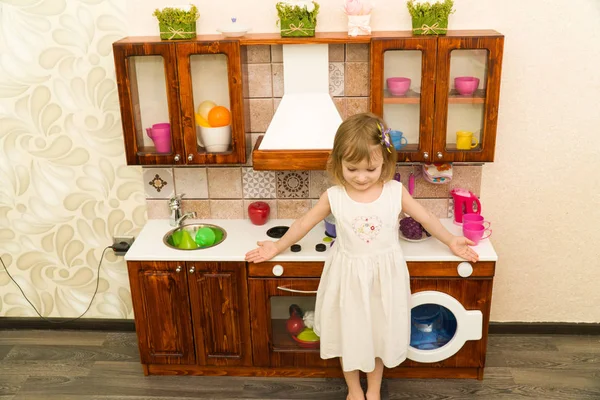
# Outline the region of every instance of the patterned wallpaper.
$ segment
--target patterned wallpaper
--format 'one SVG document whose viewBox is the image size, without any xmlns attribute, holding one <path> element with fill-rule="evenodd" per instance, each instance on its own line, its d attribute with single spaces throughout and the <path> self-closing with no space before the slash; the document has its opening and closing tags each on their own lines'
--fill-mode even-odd
<svg viewBox="0 0 600 400">
<path fill-rule="evenodd" d="M 0 183 L 0 256 L 30 300 L 45 317 L 76 317 L 85 310 L 95 287 L 97 267 L 104 247 L 111 244 L 113 235 L 136 235 L 147 220 L 141 167 L 126 167 L 112 54 L 112 42 L 125 35 L 124 2 L 120 0 L 1 0 L 0 5 Z M 125 261 L 108 250 L 102 263 L 98 296 L 85 317 L 106 318 L 132 318 L 132 309 Z M 36 316 L 0 265 L 0 316 Z"/>
</svg>

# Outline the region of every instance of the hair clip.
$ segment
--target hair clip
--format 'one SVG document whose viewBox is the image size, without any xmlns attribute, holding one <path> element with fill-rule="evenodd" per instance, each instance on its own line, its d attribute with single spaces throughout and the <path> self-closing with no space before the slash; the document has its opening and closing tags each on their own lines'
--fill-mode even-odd
<svg viewBox="0 0 600 400">
<path fill-rule="evenodd" d="M 391 149 L 390 149 L 392 145 L 390 136 L 391 128 L 390 128 L 383 130 L 381 125 L 378 122 L 378 127 L 380 131 L 380 132 L 379 136 L 381 140 L 381 145 L 385 146 L 387 150 L 387 151 L 391 153 Z"/>
</svg>

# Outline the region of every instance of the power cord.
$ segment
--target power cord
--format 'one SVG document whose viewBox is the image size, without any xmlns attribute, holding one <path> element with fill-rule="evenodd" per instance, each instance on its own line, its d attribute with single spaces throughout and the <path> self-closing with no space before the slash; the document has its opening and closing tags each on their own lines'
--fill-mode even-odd
<svg viewBox="0 0 600 400">
<path fill-rule="evenodd" d="M 0 261 L 5 270 L 9 277 L 12 281 L 18 288 L 25 299 L 31 306 L 40 318 L 45 321 L 52 324 L 62 324 L 72 322 L 81 318 L 89 311 L 97 293 L 99 285 L 99 273 L 101 264 L 105 254 L 106 250 L 111 249 L 116 252 L 126 252 L 130 247 L 128 243 L 125 242 L 115 243 L 115 244 L 111 246 L 107 246 L 103 251 L 97 269 L 97 277 L 95 290 L 90 301 L 89 305 L 83 313 L 77 317 L 71 319 L 56 321 L 54 321 L 43 316 L 40 313 L 28 298 L 25 294 L 23 290 L 10 273 L 8 269 L 0 256 Z"/>
</svg>

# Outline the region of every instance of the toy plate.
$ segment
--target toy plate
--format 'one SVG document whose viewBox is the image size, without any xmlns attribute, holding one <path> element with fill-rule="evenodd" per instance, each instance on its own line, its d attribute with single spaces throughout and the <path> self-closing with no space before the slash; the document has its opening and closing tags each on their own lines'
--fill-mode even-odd
<svg viewBox="0 0 600 400">
<path fill-rule="evenodd" d="M 423 231 L 421 239 L 410 239 L 404 236 L 400 230 L 399 232 L 399 236 L 402 240 L 410 242 L 422 242 L 427 240 L 431 238 L 433 236 L 427 236 Z"/>
</svg>

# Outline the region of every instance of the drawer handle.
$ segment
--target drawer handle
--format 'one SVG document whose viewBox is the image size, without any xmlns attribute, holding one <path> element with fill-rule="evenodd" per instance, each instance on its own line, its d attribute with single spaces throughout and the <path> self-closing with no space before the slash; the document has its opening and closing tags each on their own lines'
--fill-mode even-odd
<svg viewBox="0 0 600 400">
<path fill-rule="evenodd" d="M 311 291 L 292 289 L 284 287 L 278 286 L 277 289 L 282 291 L 294 293 L 311 294 L 315 294 L 318 292 L 316 291 Z"/>
<path fill-rule="evenodd" d="M 284 269 L 282 265 L 277 264 L 272 268 L 272 272 L 274 276 L 281 276 L 283 275 Z"/>
</svg>

